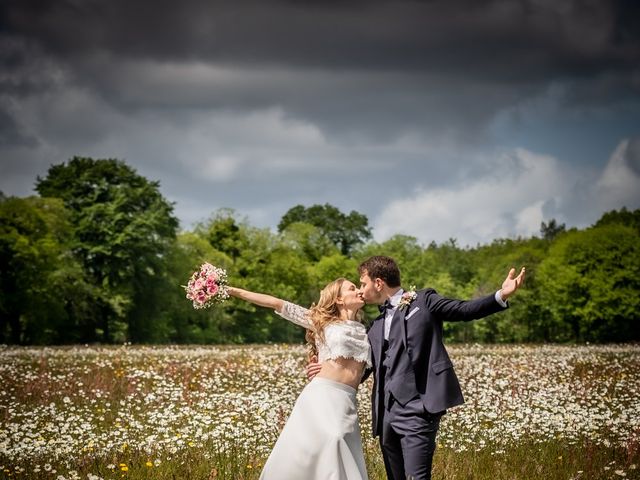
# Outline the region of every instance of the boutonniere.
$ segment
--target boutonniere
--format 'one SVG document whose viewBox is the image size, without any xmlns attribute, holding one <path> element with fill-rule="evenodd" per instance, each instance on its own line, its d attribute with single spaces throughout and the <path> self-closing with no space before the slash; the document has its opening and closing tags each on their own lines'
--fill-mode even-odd
<svg viewBox="0 0 640 480">
<path fill-rule="evenodd" d="M 398 303 L 397 308 L 402 309 L 402 308 L 406 308 L 412 301 L 416 299 L 417 295 L 416 290 L 415 292 L 416 287 L 414 286 L 410 286 L 409 290 L 404 292 L 401 297 L 400 301 Z"/>
</svg>

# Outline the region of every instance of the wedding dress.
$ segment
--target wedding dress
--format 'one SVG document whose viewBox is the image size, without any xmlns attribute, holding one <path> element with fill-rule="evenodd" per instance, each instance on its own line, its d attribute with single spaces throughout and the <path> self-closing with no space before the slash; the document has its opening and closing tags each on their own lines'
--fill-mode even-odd
<svg viewBox="0 0 640 480">
<path fill-rule="evenodd" d="M 289 417 L 259 477 L 264 480 L 367 480 L 367 476 L 357 412 L 356 389 L 348 385 L 317 376 L 308 383 L 299 396 Z M 324 328 L 324 342 L 318 341 L 318 360 L 321 364 L 326 359 L 347 358 L 362 362 L 371 368 L 371 353 L 365 328 L 359 321 L 335 321 Z M 276 312 L 284 318 L 306 328 L 312 328 L 307 309 L 285 301 L 282 312 Z"/>
</svg>

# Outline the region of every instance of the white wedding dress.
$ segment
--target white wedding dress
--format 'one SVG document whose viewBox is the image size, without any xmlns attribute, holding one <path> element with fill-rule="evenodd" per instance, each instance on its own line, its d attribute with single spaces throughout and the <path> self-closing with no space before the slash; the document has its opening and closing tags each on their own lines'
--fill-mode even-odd
<svg viewBox="0 0 640 480">
<path fill-rule="evenodd" d="M 324 378 L 315 377 L 302 391 L 259 477 L 264 480 L 367 480 L 367 476 L 357 412 L 356 390 L 351 386 Z M 342 357 L 364 362 L 367 367 L 371 367 L 371 354 L 365 327 L 357 321 L 341 321 L 326 325 L 324 332 L 325 341 L 317 345 L 319 362 Z M 308 310 L 285 301 L 283 312 L 275 312 L 289 320 L 308 329 L 312 326 L 308 316 Z"/>
</svg>

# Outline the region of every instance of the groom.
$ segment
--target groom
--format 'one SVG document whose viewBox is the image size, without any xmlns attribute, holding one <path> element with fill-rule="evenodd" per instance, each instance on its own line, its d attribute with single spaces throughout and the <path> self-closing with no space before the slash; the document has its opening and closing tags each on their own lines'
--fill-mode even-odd
<svg viewBox="0 0 640 480">
<path fill-rule="evenodd" d="M 464 403 L 463 396 L 451 361 L 443 343 L 443 321 L 467 321 L 484 317 L 507 308 L 506 300 L 520 287 L 525 277 L 524 266 L 516 278 L 514 268 L 510 271 L 500 290 L 486 297 L 469 301 L 463 301 L 445 298 L 430 289 L 406 291 L 401 288 L 400 271 L 394 259 L 383 256 L 373 256 L 362 263 L 358 269 L 360 276 L 360 293 L 367 304 L 379 304 L 381 313 L 374 321 L 368 333 L 372 351 L 374 382 L 372 397 L 373 435 L 379 437 L 387 475 L 390 480 L 430 479 L 432 462 L 440 420 L 446 409 Z"/>
</svg>

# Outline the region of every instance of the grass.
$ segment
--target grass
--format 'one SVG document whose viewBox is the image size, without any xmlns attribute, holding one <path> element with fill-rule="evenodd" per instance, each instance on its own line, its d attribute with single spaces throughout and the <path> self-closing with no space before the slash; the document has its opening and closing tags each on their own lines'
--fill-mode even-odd
<svg viewBox="0 0 640 480">
<path fill-rule="evenodd" d="M 272 345 L 233 347 L 132 347 L 0 348 L 0 478 L 61 479 L 256 479 L 305 381 L 303 371 L 304 347 Z M 589 479 L 640 479 L 640 345 L 577 346 L 469 345 L 449 347 L 467 401 L 464 406 L 452 409 L 443 417 L 434 464 L 434 480 Z M 368 471 L 371 479 L 386 478 L 376 439 L 370 437 L 369 382 L 359 388 L 358 401 Z"/>
</svg>

